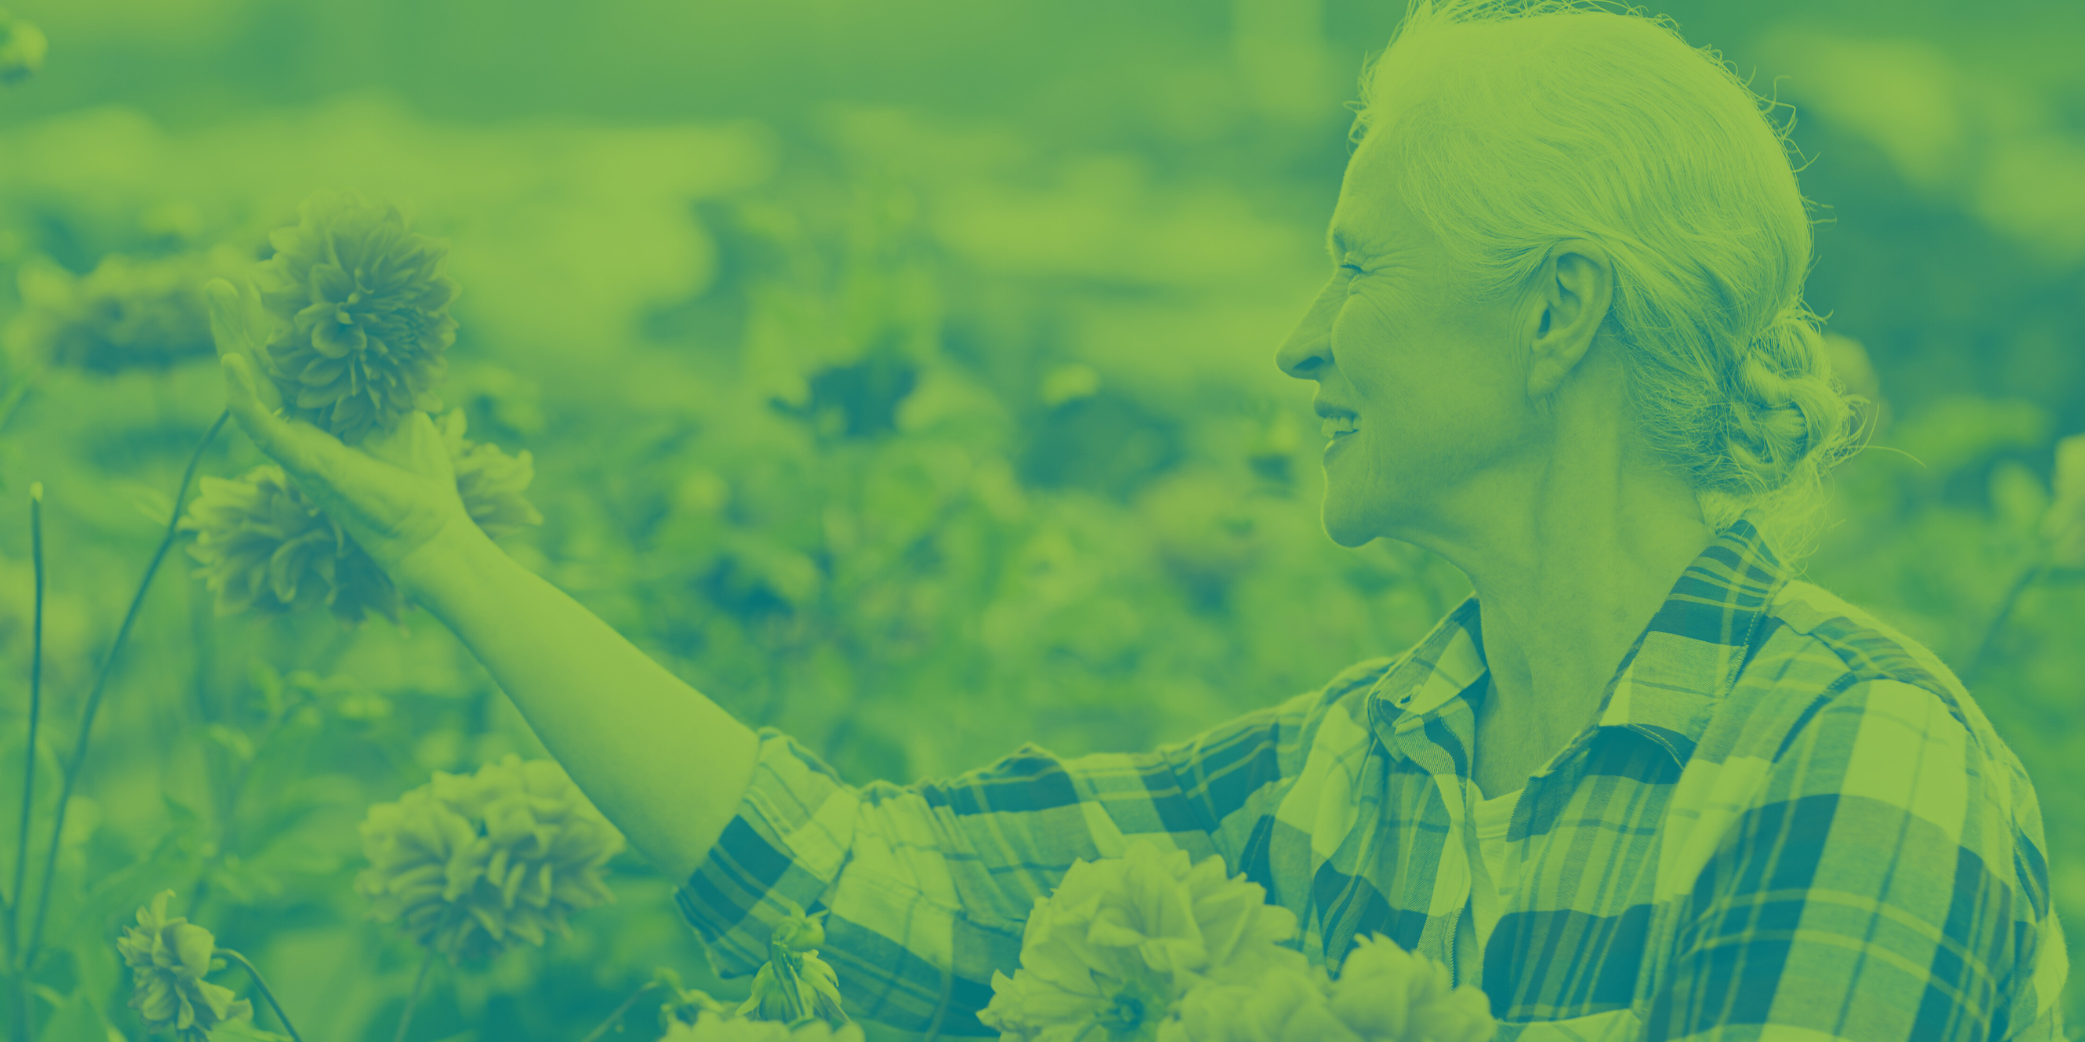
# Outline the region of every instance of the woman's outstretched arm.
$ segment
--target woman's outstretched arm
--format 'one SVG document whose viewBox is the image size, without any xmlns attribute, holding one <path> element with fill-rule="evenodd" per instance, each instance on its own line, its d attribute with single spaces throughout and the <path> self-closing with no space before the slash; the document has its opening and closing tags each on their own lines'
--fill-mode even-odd
<svg viewBox="0 0 2085 1042">
<path fill-rule="evenodd" d="M 460 498 L 450 454 L 428 415 L 418 411 L 350 446 L 312 425 L 278 414 L 283 393 L 259 366 L 269 321 L 254 288 L 217 280 L 207 286 L 213 332 L 225 370 L 228 407 L 244 431 L 413 598 L 447 624 L 484 664 L 569 775 L 638 851 L 674 880 L 683 880 L 702 862 L 745 794 L 758 746 L 751 731 L 649 658 L 570 597 L 509 559 L 471 519 Z"/>
<path fill-rule="evenodd" d="M 547 747 L 580 787 L 637 849 L 671 880 L 684 880 L 698 866 L 736 811 L 751 775 L 758 745 L 753 732 L 649 657 L 558 587 L 523 568 L 473 525 L 451 527 L 401 560 L 396 575 L 422 605 L 448 626 L 490 672 Z"/>
</svg>

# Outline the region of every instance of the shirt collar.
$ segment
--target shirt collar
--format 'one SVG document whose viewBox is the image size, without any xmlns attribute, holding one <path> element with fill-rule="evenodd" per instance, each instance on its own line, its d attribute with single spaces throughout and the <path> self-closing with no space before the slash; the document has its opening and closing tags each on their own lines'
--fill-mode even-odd
<svg viewBox="0 0 2085 1042">
<path fill-rule="evenodd" d="M 1786 571 L 1753 525 L 1742 518 L 1721 530 L 1711 544 L 1685 569 L 1668 596 L 1625 657 L 1600 700 L 1596 728 L 1632 730 L 1657 743 L 1683 768 L 1717 705 L 1734 684 L 1780 587 L 1787 581 Z M 1400 719 L 1440 723 L 1468 748 L 1474 719 L 1469 707 L 1452 705 L 1481 695 L 1488 670 L 1482 654 L 1481 613 L 1474 593 L 1446 616 L 1409 656 L 1377 682 L 1370 694 L 1368 712 L 1393 753 L 1401 743 L 1387 739 Z"/>
</svg>

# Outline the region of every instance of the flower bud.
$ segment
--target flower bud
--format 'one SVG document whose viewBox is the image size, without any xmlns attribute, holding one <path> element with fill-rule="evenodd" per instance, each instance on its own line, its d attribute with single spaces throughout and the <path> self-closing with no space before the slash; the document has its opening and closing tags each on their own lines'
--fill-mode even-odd
<svg viewBox="0 0 2085 1042">
<path fill-rule="evenodd" d="M 764 1020 L 793 1024 L 814 1020 L 837 1026 L 847 1024 L 849 1020 L 843 1010 L 835 971 L 813 951 L 793 952 L 779 940 L 770 940 L 771 957 L 756 975 L 751 994 L 737 1010 L 738 1015 Z"/>
<path fill-rule="evenodd" d="M 215 958 L 214 936 L 206 929 L 179 917 L 168 918 L 165 911 L 175 892 L 166 889 L 136 913 L 138 926 L 127 928 L 117 943 L 118 951 L 132 971 L 134 991 L 130 1003 L 144 1021 L 147 1031 L 172 1034 L 182 1042 L 207 1042 L 211 1031 L 229 1020 L 250 1020 L 253 1011 L 249 1000 L 235 998 L 228 988 L 203 980 L 205 974 L 224 965 Z"/>
</svg>

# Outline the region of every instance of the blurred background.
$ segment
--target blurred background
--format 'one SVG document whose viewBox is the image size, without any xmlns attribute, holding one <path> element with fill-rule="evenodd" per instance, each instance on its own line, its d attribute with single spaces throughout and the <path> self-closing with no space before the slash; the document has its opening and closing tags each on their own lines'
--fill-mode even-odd
<svg viewBox="0 0 2085 1042">
<path fill-rule="evenodd" d="M 8 0 L 50 39 L 44 67 L 0 94 L 0 692 L 25 689 L 31 607 L 27 488 L 43 481 L 50 581 L 37 798 L 53 800 L 89 687 L 164 527 L 184 465 L 223 402 L 198 284 L 252 262 L 311 192 L 338 188 L 394 200 L 453 245 L 448 270 L 463 287 L 445 402 L 466 409 L 471 437 L 532 454 L 543 524 L 508 547 L 741 719 L 797 734 L 855 782 L 952 775 L 1034 741 L 1061 753 L 1148 748 L 1320 684 L 1347 663 L 1407 647 L 1468 590 L 1447 564 L 1404 544 L 1340 550 L 1322 535 L 1312 387 L 1280 376 L 1271 357 L 1326 275 L 1322 240 L 1348 152 L 1346 99 L 1404 7 L 1388 0 L 1069 0 L 1020 6 L 933 0 L 542 4 L 498 0 Z M 2085 422 L 2085 6 L 2062 1 L 1679 0 L 1654 5 L 1786 106 L 1820 223 L 1809 302 L 1828 319 L 1840 372 L 1877 402 L 1875 447 L 1844 468 L 1810 577 L 1925 643 L 1957 670 L 2037 783 L 2060 912 L 2085 923 L 2085 560 L 2067 561 L 2044 533 L 2085 495 L 2057 478 L 2055 444 Z M 166 561 L 113 679 L 60 846 L 49 945 L 34 987 L 46 1039 L 143 1038 L 114 934 L 154 892 L 255 960 L 311 1038 L 389 1039 L 420 958 L 353 890 L 364 811 L 428 779 L 541 747 L 484 674 L 426 614 L 345 629 L 324 613 L 218 617 L 182 541 Z M 660 965 L 725 996 L 659 876 L 628 853 L 611 865 L 616 902 L 574 916 L 572 934 L 471 969 L 437 967 L 413 1023 L 415 1039 L 579 1039 Z M 23 769 L 26 698 L 0 697 L 0 816 L 10 850 Z M 201 474 L 235 476 L 261 460 L 234 428 L 203 454 Z M 628 1037 L 656 1035 L 640 1002 Z"/>
</svg>

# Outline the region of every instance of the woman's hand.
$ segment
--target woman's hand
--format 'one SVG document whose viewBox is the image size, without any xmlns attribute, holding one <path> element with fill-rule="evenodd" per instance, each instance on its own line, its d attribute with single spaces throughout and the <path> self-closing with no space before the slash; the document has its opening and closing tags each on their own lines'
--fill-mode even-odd
<svg viewBox="0 0 2085 1042">
<path fill-rule="evenodd" d="M 389 430 L 377 430 L 353 447 L 309 423 L 277 415 L 281 394 L 263 369 L 265 345 L 273 322 L 250 283 L 239 289 L 219 278 L 206 285 L 213 334 L 226 377 L 228 408 L 252 440 L 287 473 L 300 489 L 343 528 L 407 593 L 419 593 L 415 564 L 437 554 L 425 552 L 442 540 L 485 538 L 468 515 L 458 493 L 452 460 L 441 436 L 426 413 L 416 411 Z"/>
</svg>

